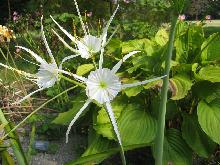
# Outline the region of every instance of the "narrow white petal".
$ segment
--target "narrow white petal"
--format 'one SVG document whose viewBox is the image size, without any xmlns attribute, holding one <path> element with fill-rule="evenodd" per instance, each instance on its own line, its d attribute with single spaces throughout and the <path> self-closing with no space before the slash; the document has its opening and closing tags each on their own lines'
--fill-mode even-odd
<svg viewBox="0 0 220 165">
<path fill-rule="evenodd" d="M 64 58 L 61 62 L 59 66 L 59 69 L 62 70 L 62 64 L 66 61 L 68 60 L 76 57 L 80 55 L 79 54 L 77 55 L 71 55 Z"/>
<path fill-rule="evenodd" d="M 46 47 L 48 53 L 52 61 L 52 63 L 56 64 L 55 60 L 50 49 L 45 36 L 43 26 L 43 15 L 41 18 L 41 32 L 43 41 Z"/>
<path fill-rule="evenodd" d="M 103 61 L 104 48 L 101 48 L 101 50 L 99 62 L 99 69 L 102 69 Z"/>
<path fill-rule="evenodd" d="M 121 147 L 122 145 L 122 143 L 120 135 L 117 124 L 116 119 L 115 119 L 113 111 L 110 103 L 108 101 L 106 104 L 106 109 L 109 115 L 111 122 L 113 126 L 113 128 L 117 137 L 118 141 L 120 145 Z"/>
<path fill-rule="evenodd" d="M 18 101 L 12 104 L 18 104 L 22 102 L 34 94 L 45 89 L 46 88 L 40 88 L 32 92 Z"/>
<path fill-rule="evenodd" d="M 125 61 L 130 57 L 135 54 L 141 52 L 139 51 L 133 51 L 131 52 L 126 55 L 113 67 L 112 72 L 115 73 L 116 73 L 121 66 L 124 61 Z"/>
<path fill-rule="evenodd" d="M 66 42 L 64 40 L 57 32 L 56 34 L 56 31 L 52 29 L 53 32 L 59 39 L 64 45 L 65 46 L 73 52 L 75 53 L 79 53 L 77 52 L 79 51 L 73 48 Z"/>
<path fill-rule="evenodd" d="M 26 77 L 32 78 L 36 78 L 37 77 L 33 74 L 28 73 L 17 69 L 6 65 L 1 63 L 0 62 L 0 66 L 4 67 L 13 71 L 17 72 L 17 73 L 22 75 Z"/>
<path fill-rule="evenodd" d="M 59 23 L 55 21 L 51 15 L 50 16 L 51 18 L 54 22 L 60 29 L 63 33 L 67 35 L 70 39 L 70 41 L 71 39 L 74 43 L 75 41 L 76 40 L 74 36 L 73 36 L 65 30 L 62 26 L 58 24 Z"/>
<path fill-rule="evenodd" d="M 87 80 L 87 79 L 81 76 L 79 76 L 75 74 L 62 70 L 58 69 L 58 72 L 66 74 L 70 76 L 72 76 L 77 80 L 82 82 L 86 82 Z"/>
<path fill-rule="evenodd" d="M 108 29 L 117 11 L 119 7 L 119 5 L 117 5 L 117 7 L 113 14 L 110 18 L 110 19 L 107 24 L 105 28 L 103 30 L 102 39 L 103 41 L 102 46 L 104 46 L 106 42 L 107 34 Z"/>
<path fill-rule="evenodd" d="M 122 87 L 123 89 L 137 86 L 142 85 L 155 81 L 159 80 L 167 76 L 165 75 L 160 77 L 159 77 L 147 80 L 143 81 L 130 84 L 126 84 L 122 85 Z"/>
<path fill-rule="evenodd" d="M 70 132 L 71 128 L 75 122 L 79 117 L 82 113 L 88 106 L 91 102 L 93 100 L 88 99 L 80 110 L 79 110 L 70 123 L 66 132 L 66 143 L 68 143 L 68 136 Z"/>
<path fill-rule="evenodd" d="M 78 5 L 76 0 L 74 0 L 77 11 L 81 24 L 85 35 L 89 35 L 87 33 L 86 28 L 81 16 Z"/>
<path fill-rule="evenodd" d="M 42 64 L 46 64 L 47 62 L 38 55 L 29 49 L 21 46 L 14 46 L 16 47 L 24 50 L 31 54 L 36 60 L 37 61 Z"/>
</svg>

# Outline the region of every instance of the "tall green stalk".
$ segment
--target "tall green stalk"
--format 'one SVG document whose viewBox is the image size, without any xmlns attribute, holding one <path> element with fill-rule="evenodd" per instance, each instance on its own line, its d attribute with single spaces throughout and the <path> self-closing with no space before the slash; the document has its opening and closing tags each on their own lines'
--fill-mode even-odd
<svg viewBox="0 0 220 165">
<path fill-rule="evenodd" d="M 17 160 L 17 163 L 20 165 L 26 165 L 28 164 L 24 153 L 22 148 L 18 137 L 15 132 L 13 132 L 9 133 L 10 131 L 11 131 L 11 127 L 9 123 L 5 117 L 4 114 L 0 108 L 0 120 L 3 125 L 5 125 L 5 127 L 4 128 L 6 132 L 10 134 L 9 135 L 10 139 L 10 143 L 12 147 L 14 154 Z"/>
<path fill-rule="evenodd" d="M 163 161 L 163 150 L 164 136 L 165 122 L 166 108 L 167 98 L 169 83 L 169 77 L 170 67 L 172 56 L 172 54 L 174 42 L 175 33 L 176 25 L 178 18 L 176 15 L 172 20 L 172 21 L 169 38 L 168 49 L 167 55 L 165 63 L 165 75 L 167 75 L 168 76 L 163 79 L 163 83 L 161 95 L 161 100 L 159 112 L 158 125 L 157 134 L 155 144 L 155 152 L 156 160 L 155 164 L 158 165 L 162 165 Z"/>
</svg>

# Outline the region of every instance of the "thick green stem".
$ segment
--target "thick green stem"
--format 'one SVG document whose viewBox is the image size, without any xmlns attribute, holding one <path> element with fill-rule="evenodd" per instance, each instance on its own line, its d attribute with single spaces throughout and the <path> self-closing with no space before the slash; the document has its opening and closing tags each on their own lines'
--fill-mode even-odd
<svg viewBox="0 0 220 165">
<path fill-rule="evenodd" d="M 10 130 L 6 135 L 1 138 L 1 140 L 2 140 L 8 136 L 19 127 L 28 119 L 34 114 L 44 107 L 45 105 L 59 97 L 65 93 L 76 88 L 78 85 L 74 86 L 62 92 L 51 99 L 47 101 L 44 103 L 31 113 L 23 120 L 12 129 L 11 128 L 11 132 Z"/>
<path fill-rule="evenodd" d="M 17 135 L 15 133 L 11 132 L 11 127 L 9 123 L 5 117 L 4 114 L 0 108 L 0 120 L 3 125 L 5 125 L 4 130 L 5 128 L 6 134 L 7 132 L 10 137 L 10 143 L 12 147 L 14 154 L 17 160 L 17 163 L 20 165 L 26 165 L 28 164 L 26 159 L 25 156 L 25 155 L 19 141 L 19 139 Z"/>
<path fill-rule="evenodd" d="M 167 75 L 168 76 L 163 79 L 163 83 L 161 95 L 161 100 L 159 112 L 158 125 L 157 134 L 155 144 L 155 164 L 158 165 L 162 165 L 163 161 L 163 148 L 164 138 L 165 120 L 166 110 L 167 96 L 169 84 L 169 77 L 170 67 L 172 56 L 172 54 L 174 42 L 175 33 L 176 25 L 178 18 L 179 17 L 174 17 L 172 21 L 169 38 L 168 49 L 167 55 L 165 63 L 165 75 Z"/>
</svg>

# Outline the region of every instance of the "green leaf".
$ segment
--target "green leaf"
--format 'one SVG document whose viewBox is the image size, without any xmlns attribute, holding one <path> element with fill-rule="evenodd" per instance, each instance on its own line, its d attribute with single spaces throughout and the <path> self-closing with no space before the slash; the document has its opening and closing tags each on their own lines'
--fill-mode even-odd
<svg viewBox="0 0 220 165">
<path fill-rule="evenodd" d="M 111 123 L 108 115 L 105 109 L 103 107 L 98 113 L 96 124 L 95 122 L 93 128 L 98 132 L 96 133 L 103 135 L 101 136 L 108 137 L 106 138 L 113 140 L 111 139 L 116 139 Z M 121 113 L 126 107 L 127 106 L 126 102 L 125 102 L 123 97 L 118 97 L 111 103 L 112 107 L 116 120 L 118 119 Z"/>
<path fill-rule="evenodd" d="M 72 108 L 68 111 L 62 113 L 58 113 L 60 114 L 52 121 L 52 123 L 57 124 L 64 125 L 68 125 L 76 114 L 84 104 L 86 100 L 86 97 L 83 95 L 78 95 L 75 99 L 74 97 L 74 101 L 72 101 L 73 105 L 72 103 Z M 84 113 L 86 111 L 85 109 Z M 87 109 L 89 108 L 88 106 Z"/>
<path fill-rule="evenodd" d="M 202 67 L 204 68 L 200 69 L 199 73 L 198 73 L 200 78 L 204 80 L 207 80 L 213 82 L 220 82 L 220 67 L 218 66 L 205 66 L 207 67 Z"/>
<path fill-rule="evenodd" d="M 171 99 L 174 100 L 179 100 L 185 97 L 190 89 L 191 89 L 192 83 L 190 79 L 186 76 L 182 75 L 178 75 L 174 76 L 171 80 L 170 78 L 170 83 L 171 87 L 172 95 Z"/>
<path fill-rule="evenodd" d="M 210 35 L 203 43 L 201 47 L 202 52 L 201 56 L 203 61 L 211 61 L 220 60 L 220 54 L 219 56 L 220 48 L 220 37 L 219 33 L 215 33 L 215 34 Z"/>
<path fill-rule="evenodd" d="M 187 143 L 199 156 L 207 158 L 211 156 L 212 152 L 213 153 L 216 146 L 216 145 L 202 130 L 198 122 L 197 122 L 198 120 L 196 116 L 194 115 L 183 114 L 182 133 L 182 135 L 184 139 Z"/>
<path fill-rule="evenodd" d="M 82 64 L 84 65 L 80 65 L 77 69 L 76 74 L 81 76 L 89 72 L 94 69 L 94 65 L 92 64 Z"/>
<path fill-rule="evenodd" d="M 87 164 L 97 164 L 101 163 L 101 161 L 120 151 L 119 147 L 117 147 L 113 141 L 110 141 L 100 136 L 96 136 L 93 141 L 91 145 L 89 145 L 89 146 L 82 156 L 79 159 L 71 161 L 65 164 L 66 165 L 70 165 Z M 127 145 L 123 147 L 125 151 L 143 147 L 147 145 L 148 144 L 140 144 L 138 145 Z"/>
<path fill-rule="evenodd" d="M 137 87 L 133 87 L 124 89 L 125 94 L 129 97 L 136 96 L 144 89 L 143 86 L 135 86 Z M 137 80 L 131 80 L 124 82 L 127 84 L 131 83 L 140 82 Z"/>
<path fill-rule="evenodd" d="M 137 105 L 133 104 L 129 104 L 129 105 L 122 107 L 123 106 L 117 108 L 116 110 L 114 104 L 113 106 L 113 110 L 114 110 L 118 125 L 122 140 L 123 145 L 129 145 L 147 143 L 151 143 L 155 137 L 156 131 L 156 121 L 154 118 L 144 111 Z M 97 123 L 94 127 L 97 132 L 98 133 L 110 139 L 116 139 L 113 130 L 112 126 L 108 118 L 106 111 L 104 115 L 103 109 L 102 109 L 97 118 Z M 121 115 L 116 111 L 120 111 Z"/>
<path fill-rule="evenodd" d="M 167 130 L 164 140 L 164 149 L 163 164 L 165 165 L 169 164 L 182 165 L 188 165 L 192 164 L 192 152 L 183 139 L 179 130 L 171 128 L 172 129 Z"/>
<path fill-rule="evenodd" d="M 169 36 L 166 30 L 165 29 L 161 29 L 156 33 L 155 40 L 157 43 L 158 44 L 161 46 L 167 45 L 165 44 L 168 42 Z"/>
<path fill-rule="evenodd" d="M 128 145 L 141 144 L 145 143 L 146 144 L 150 144 L 154 139 L 156 134 L 157 124 L 156 120 L 146 112 L 144 111 L 136 105 L 130 105 L 125 109 L 127 110 L 123 111 L 118 121 L 119 127 L 120 132 L 123 144 L 124 145 Z"/>
<path fill-rule="evenodd" d="M 197 110 L 198 120 L 201 127 L 206 134 L 215 142 L 219 144 L 220 144 L 220 137 L 219 133 L 220 127 L 220 99 L 216 99 L 209 103 L 204 102 L 206 101 L 200 101 L 198 105 Z"/>
</svg>

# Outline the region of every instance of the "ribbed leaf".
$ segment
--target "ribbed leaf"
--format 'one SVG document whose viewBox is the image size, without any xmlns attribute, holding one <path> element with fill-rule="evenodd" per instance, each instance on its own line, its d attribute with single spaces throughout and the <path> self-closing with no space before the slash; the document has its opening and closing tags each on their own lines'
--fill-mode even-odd
<svg viewBox="0 0 220 165">
<path fill-rule="evenodd" d="M 198 120 L 196 116 L 185 114 L 183 114 L 182 133 L 182 135 L 184 139 L 191 148 L 200 156 L 207 158 L 212 154 L 216 146 L 216 145 L 202 130 L 198 122 L 197 122 Z"/>
<path fill-rule="evenodd" d="M 93 69 L 94 69 L 94 65 L 92 64 L 82 64 L 84 65 L 80 65 L 77 69 L 76 74 L 81 76 L 87 73 Z"/>
<path fill-rule="evenodd" d="M 170 163 L 170 164 L 179 165 L 188 165 L 192 164 L 192 152 L 183 139 L 181 135 L 181 132 L 175 129 L 171 129 L 167 130 L 164 141 L 164 149 L 163 164 L 166 165 Z"/>
<path fill-rule="evenodd" d="M 215 142 L 219 144 L 220 144 L 220 132 L 219 134 L 220 126 L 220 99 L 216 99 L 209 103 L 204 102 L 206 101 L 200 101 L 198 106 L 197 108 L 198 120 L 201 127 L 206 134 Z"/>
<path fill-rule="evenodd" d="M 147 113 L 142 110 L 142 109 L 138 107 L 138 105 L 129 104 L 128 106 L 124 107 L 119 107 L 122 108 L 118 110 L 118 111 L 122 110 L 126 109 L 127 110 L 121 112 L 121 115 L 115 114 L 116 118 L 118 118 L 117 122 L 121 136 L 123 145 L 129 145 L 147 143 L 151 143 L 155 137 L 156 129 L 156 120 Z M 107 113 L 103 115 L 103 112 L 100 112 L 97 118 L 97 123 L 94 127 L 97 132 L 98 133 L 110 139 L 115 139 L 115 136 L 111 125 L 109 121 Z M 116 112 L 117 112 L 116 108 L 115 111 L 114 109 L 114 105 L 112 109 Z"/>
<path fill-rule="evenodd" d="M 179 100 L 185 97 L 190 89 L 191 89 L 192 83 L 190 79 L 185 76 L 181 75 L 177 75 L 171 79 L 170 80 L 171 89 L 172 93 L 172 98 L 170 99 L 175 100 Z"/>
<path fill-rule="evenodd" d="M 203 67 L 199 72 L 199 77 L 204 80 L 207 80 L 213 82 L 220 82 L 220 67 L 218 66 L 205 66 L 207 67 Z"/>
</svg>

